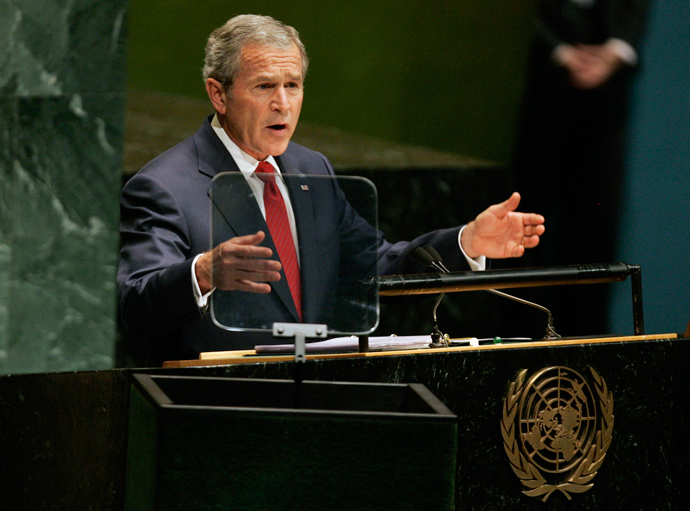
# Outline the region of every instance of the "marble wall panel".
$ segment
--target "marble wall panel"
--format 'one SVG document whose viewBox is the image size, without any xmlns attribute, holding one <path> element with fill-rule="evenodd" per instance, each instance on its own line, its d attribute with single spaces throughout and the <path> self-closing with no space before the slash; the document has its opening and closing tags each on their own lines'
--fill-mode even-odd
<svg viewBox="0 0 690 511">
<path fill-rule="evenodd" d="M 102 93 L 123 92 L 125 78 L 126 0 L 0 0 L 0 81 L 0 89 L 3 95 L 8 94 L 24 96 L 58 96 L 75 92 Z"/>
<path fill-rule="evenodd" d="M 124 36 L 125 2 L 120 0 L 98 1 L 79 0 L 74 2 L 49 1 L 0 2 L 0 70 L 0 373 L 108 368 L 113 366 L 116 329 L 116 295 L 114 280 L 117 261 L 117 229 L 125 99 Z"/>
</svg>

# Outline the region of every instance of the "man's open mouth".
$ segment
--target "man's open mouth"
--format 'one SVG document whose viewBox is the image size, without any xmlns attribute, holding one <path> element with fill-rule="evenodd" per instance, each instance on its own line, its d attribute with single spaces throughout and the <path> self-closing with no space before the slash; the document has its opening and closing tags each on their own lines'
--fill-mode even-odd
<svg viewBox="0 0 690 511">
<path fill-rule="evenodd" d="M 286 129 L 288 125 L 284 124 L 276 124 L 268 126 L 269 129 L 276 130 L 276 131 Z"/>
</svg>

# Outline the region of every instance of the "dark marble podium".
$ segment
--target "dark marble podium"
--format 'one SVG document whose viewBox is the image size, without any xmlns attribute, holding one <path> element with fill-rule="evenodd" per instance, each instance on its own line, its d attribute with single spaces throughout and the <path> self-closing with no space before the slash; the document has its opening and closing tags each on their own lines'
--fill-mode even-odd
<svg viewBox="0 0 690 511">
<path fill-rule="evenodd" d="M 422 383 L 459 417 L 455 505 L 457 510 L 682 510 L 690 496 L 685 479 L 690 467 L 690 447 L 687 434 L 690 416 L 686 395 L 690 386 L 690 340 L 663 336 L 671 338 L 606 341 L 580 340 L 552 344 L 492 345 L 453 351 L 342 357 L 306 361 L 306 379 L 328 381 Z M 121 509 L 123 504 L 126 442 L 128 385 L 133 369 L 96 372 L 0 376 L 0 443 L 4 464 L 10 468 L 0 483 L 0 492 L 8 509 Z M 605 427 L 594 425 L 609 444 L 602 462 L 590 482 L 593 486 L 583 493 L 554 491 L 545 500 L 522 493 L 527 489 L 513 470 L 506 451 L 506 395 L 522 370 L 527 370 L 526 381 L 539 371 L 556 367 L 581 375 L 594 394 L 592 409 L 608 410 Z M 240 364 L 145 370 L 139 372 L 175 375 L 265 378 L 290 378 L 294 367 L 291 362 L 247 362 Z M 604 381 L 604 397 L 597 393 Z M 395 457 L 390 458 L 390 468 L 394 471 Z M 592 368 L 600 378 L 598 385 L 594 379 Z M 539 468 L 546 480 L 552 477 Z M 574 396 L 572 382 L 568 392 Z"/>
</svg>

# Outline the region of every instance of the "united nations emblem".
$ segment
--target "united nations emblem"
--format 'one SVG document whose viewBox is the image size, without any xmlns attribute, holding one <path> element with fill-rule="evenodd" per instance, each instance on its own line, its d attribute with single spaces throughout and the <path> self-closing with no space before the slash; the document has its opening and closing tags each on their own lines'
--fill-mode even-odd
<svg viewBox="0 0 690 511">
<path fill-rule="evenodd" d="M 521 371 L 515 381 L 511 382 L 503 402 L 503 414 L 501 426 L 505 449 L 512 469 L 527 489 L 522 492 L 531 497 L 541 497 L 544 502 L 555 491 L 561 491 L 570 501 L 572 493 L 584 493 L 593 487 L 592 480 L 601 466 L 611 443 L 614 422 L 613 409 L 613 398 L 604 381 L 593 368 L 589 368 L 592 375 L 594 392 L 585 378 L 575 371 L 566 367 L 550 367 L 537 372 L 525 383 L 527 370 Z"/>
</svg>

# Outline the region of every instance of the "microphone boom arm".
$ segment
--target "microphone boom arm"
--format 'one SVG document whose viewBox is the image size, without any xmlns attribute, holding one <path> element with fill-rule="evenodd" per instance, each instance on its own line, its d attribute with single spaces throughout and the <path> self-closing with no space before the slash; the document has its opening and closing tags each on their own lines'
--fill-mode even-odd
<svg viewBox="0 0 690 511">
<path fill-rule="evenodd" d="M 586 264 L 552 267 L 499 270 L 488 270 L 479 272 L 467 271 L 461 272 L 382 276 L 377 279 L 379 296 L 395 296 L 444 293 L 451 292 L 549 286 L 579 284 L 590 284 L 625 281 L 630 275 L 632 287 L 634 330 L 636 335 L 644 335 L 644 328 L 640 266 L 620 262 L 604 264 Z"/>
</svg>

